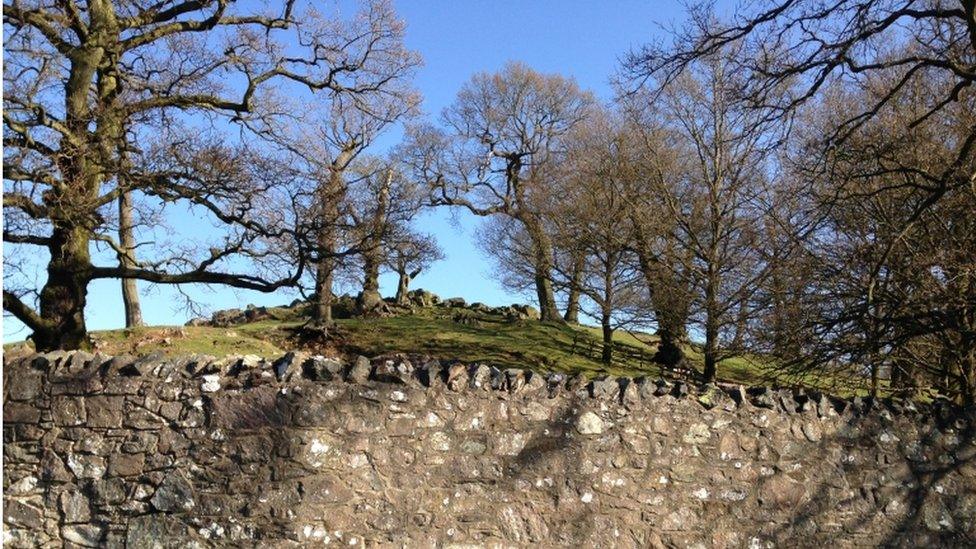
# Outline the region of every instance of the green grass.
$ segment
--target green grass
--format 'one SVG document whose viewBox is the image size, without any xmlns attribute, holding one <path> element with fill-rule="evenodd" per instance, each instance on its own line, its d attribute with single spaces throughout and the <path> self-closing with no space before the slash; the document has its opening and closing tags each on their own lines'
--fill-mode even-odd
<svg viewBox="0 0 976 549">
<path fill-rule="evenodd" d="M 515 367 L 572 373 L 577 372 L 588 374 L 607 373 L 615 375 L 658 375 L 660 369 L 649 360 L 654 353 L 648 345 L 631 345 L 619 336 L 616 349 L 617 359 L 608 369 L 600 362 L 601 344 L 599 338 L 588 328 L 526 320 L 511 323 L 492 315 L 467 312 L 474 324 L 460 324 L 438 308 L 407 316 L 364 320 L 354 319 L 338 321 L 346 351 L 369 355 L 396 352 L 427 355 L 470 362 L 481 362 L 502 368 Z"/>
<path fill-rule="evenodd" d="M 97 343 L 97 349 L 108 354 L 119 354 L 124 353 L 140 355 L 158 351 L 168 355 L 191 354 L 207 354 L 218 356 L 233 354 L 254 354 L 262 356 L 270 356 L 282 354 L 282 350 L 269 340 L 261 337 L 259 331 L 248 325 L 225 328 L 201 327 L 146 327 L 131 329 L 93 332 L 92 337 Z"/>
<path fill-rule="evenodd" d="M 333 338 L 326 342 L 299 342 L 294 331 L 306 321 L 305 310 L 280 307 L 268 310 L 272 317 L 256 322 L 228 327 L 171 327 L 163 326 L 92 332 L 98 350 L 107 354 L 146 354 L 157 352 L 172 355 L 192 353 L 218 356 L 252 354 L 271 358 L 295 348 L 328 355 L 378 355 L 399 353 L 493 365 L 502 368 L 525 368 L 537 371 L 553 371 L 588 375 L 659 376 L 662 370 L 650 360 L 656 350 L 657 340 L 653 335 L 616 330 L 614 337 L 614 361 L 608 368 L 601 363 L 602 342 L 600 328 L 526 320 L 511 322 L 492 314 L 439 307 L 417 310 L 413 314 L 382 318 L 338 320 Z M 859 384 L 822 374 L 816 377 L 812 374 L 789 379 L 778 376 L 773 364 L 760 356 L 742 356 L 721 361 L 717 372 L 720 381 L 750 385 L 789 384 L 825 389 L 835 394 L 864 394 L 866 388 Z M 700 349 L 690 344 L 685 350 L 689 366 L 701 372 L 703 363 Z M 457 316 L 463 316 L 466 322 L 457 322 Z"/>
</svg>

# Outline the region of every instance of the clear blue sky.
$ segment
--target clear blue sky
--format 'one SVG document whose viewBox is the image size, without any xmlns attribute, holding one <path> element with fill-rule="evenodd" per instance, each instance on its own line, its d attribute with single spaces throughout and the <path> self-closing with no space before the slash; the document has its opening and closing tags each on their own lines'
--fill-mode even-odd
<svg viewBox="0 0 976 549">
<path fill-rule="evenodd" d="M 679 1 L 658 2 L 633 0 L 593 1 L 476 1 L 398 0 L 395 7 L 407 24 L 406 40 L 409 47 L 420 52 L 425 60 L 415 84 L 424 95 L 424 112 L 434 118 L 452 102 L 460 86 L 476 72 L 499 70 L 508 60 L 519 60 L 538 70 L 571 76 L 603 100 L 611 98 L 609 78 L 618 66 L 619 60 L 629 49 L 661 37 L 661 28 L 681 21 L 683 14 Z M 480 221 L 468 215 L 457 215 L 457 223 L 450 222 L 451 212 L 440 210 L 422 217 L 418 228 L 437 236 L 447 258 L 419 277 L 413 286 L 426 288 L 444 297 L 457 296 L 494 305 L 529 301 L 529 296 L 508 295 L 491 277 L 491 264 L 475 246 L 474 231 Z M 91 284 L 86 318 L 90 329 L 111 329 L 125 325 L 118 280 L 102 280 Z M 216 287 L 184 287 L 211 311 L 249 304 L 272 305 L 290 302 L 296 295 L 285 291 L 269 294 Z M 190 314 L 180 308 L 182 302 L 174 288 L 140 283 L 144 318 L 148 324 L 183 324 Z M 4 341 L 22 340 L 28 333 L 16 319 L 4 318 Z M 390 294 L 394 280 L 383 278 L 384 293 Z M 396 132 L 379 143 L 378 152 L 396 138 Z"/>
</svg>

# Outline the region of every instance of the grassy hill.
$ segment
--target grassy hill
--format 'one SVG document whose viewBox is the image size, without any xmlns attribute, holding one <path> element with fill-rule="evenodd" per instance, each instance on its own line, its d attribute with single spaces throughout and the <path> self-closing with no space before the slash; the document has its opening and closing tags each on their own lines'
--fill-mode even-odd
<svg viewBox="0 0 976 549">
<path fill-rule="evenodd" d="M 169 355 L 196 353 L 215 355 L 246 354 L 273 357 L 294 349 L 332 356 L 401 354 L 420 355 L 472 363 L 480 362 L 503 368 L 513 367 L 583 374 L 589 376 L 604 374 L 638 376 L 694 377 L 693 372 L 664 372 L 651 360 L 656 350 L 656 338 L 648 334 L 618 331 L 615 336 L 614 362 L 609 368 L 600 363 L 601 341 L 599 329 L 590 326 L 547 323 L 526 319 L 516 320 L 485 308 L 433 306 L 405 309 L 395 316 L 364 319 L 354 318 L 340 319 L 328 340 L 302 338 L 301 328 L 307 321 L 306 306 L 261 309 L 256 320 L 223 327 L 207 326 L 152 327 L 93 332 L 92 337 L 97 349 L 108 354 L 126 353 L 140 355 L 158 351 Z M 824 378 L 780 379 L 768 361 L 755 357 L 741 357 L 721 362 L 719 369 L 719 381 L 749 385 L 772 384 L 802 385 L 841 394 L 862 393 L 865 388 Z M 700 350 L 690 345 L 686 350 L 689 368 L 701 371 L 703 365 Z"/>
</svg>

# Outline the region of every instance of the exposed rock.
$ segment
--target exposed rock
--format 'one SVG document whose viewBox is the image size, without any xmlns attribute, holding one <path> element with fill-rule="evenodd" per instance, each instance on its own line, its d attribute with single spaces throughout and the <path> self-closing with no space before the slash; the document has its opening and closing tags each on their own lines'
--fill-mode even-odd
<svg viewBox="0 0 976 549">
<path fill-rule="evenodd" d="M 87 424 L 89 427 L 104 428 L 122 428 L 124 413 L 124 398 L 116 396 L 92 396 L 86 399 Z"/>
<path fill-rule="evenodd" d="M 66 526 L 61 529 L 63 540 L 86 547 L 101 547 L 104 536 L 104 532 L 103 528 L 97 525 L 88 524 L 84 525 L 74 525 Z"/>
<path fill-rule="evenodd" d="M 345 377 L 348 382 L 360 384 L 366 383 L 368 380 L 372 369 L 369 359 L 363 356 L 358 356 L 350 368 Z"/>
<path fill-rule="evenodd" d="M 179 521 L 167 515 L 154 514 L 134 517 L 127 522 L 125 546 L 131 548 L 147 548 L 154 549 L 197 545 L 188 543 L 192 538 L 189 528 Z"/>
<path fill-rule="evenodd" d="M 697 396 L 697 400 L 701 405 L 707 409 L 711 409 L 723 404 L 727 401 L 727 395 L 714 384 L 707 384 Z"/>
<path fill-rule="evenodd" d="M 40 461 L 40 478 L 52 482 L 65 482 L 71 480 L 71 474 L 60 457 L 54 452 L 49 450 L 45 450 Z"/>
<path fill-rule="evenodd" d="M 220 378 L 219 374 L 203 375 L 201 378 L 202 382 L 200 386 L 200 390 L 205 393 L 210 393 L 218 391 L 221 387 Z"/>
<path fill-rule="evenodd" d="M 548 389 L 550 398 L 553 398 L 566 382 L 567 379 L 565 374 L 559 373 L 550 373 L 546 378 L 547 389 Z"/>
<path fill-rule="evenodd" d="M 481 326 L 482 324 L 478 317 L 468 310 L 462 310 L 452 314 L 452 319 L 455 323 L 466 326 Z"/>
<path fill-rule="evenodd" d="M 778 474 L 765 481 L 761 487 L 759 495 L 759 503 L 765 506 L 770 506 L 774 508 L 793 507 L 799 504 L 804 497 L 806 492 L 804 486 L 800 483 L 795 481 L 784 474 Z"/>
<path fill-rule="evenodd" d="M 438 381 L 442 381 L 443 370 L 439 361 L 435 360 L 430 360 L 424 364 L 418 369 L 417 373 L 419 381 L 426 387 L 433 387 Z"/>
<path fill-rule="evenodd" d="M 818 442 L 822 439 L 823 433 L 821 426 L 816 421 L 807 421 L 802 424 L 802 431 L 805 437 L 812 442 Z"/>
<path fill-rule="evenodd" d="M 67 459 L 68 467 L 78 479 L 94 479 L 101 478 L 106 473 L 105 459 L 99 456 L 76 454 L 70 454 Z"/>
<path fill-rule="evenodd" d="M 523 370 L 519 369 L 508 369 L 504 371 L 505 379 L 505 390 L 512 393 L 518 392 L 525 384 L 525 375 Z"/>
<path fill-rule="evenodd" d="M 708 426 L 703 423 L 695 423 L 690 426 L 687 432 L 683 437 L 683 441 L 689 444 L 701 444 L 710 440 L 711 436 L 711 431 Z"/>
<path fill-rule="evenodd" d="M 511 307 L 519 314 L 520 319 L 533 320 L 540 320 L 540 314 L 538 310 L 531 306 L 522 304 L 513 304 Z"/>
<path fill-rule="evenodd" d="M 458 363 L 454 363 L 449 366 L 447 374 L 447 386 L 453 391 L 459 391 L 467 384 L 469 376 L 468 369 L 464 364 Z"/>
<path fill-rule="evenodd" d="M 440 303 L 440 299 L 437 295 L 422 289 L 417 289 L 407 293 L 410 303 L 418 307 L 425 308 L 434 306 Z"/>
<path fill-rule="evenodd" d="M 116 453 L 109 458 L 109 463 L 108 472 L 110 476 L 116 476 L 127 477 L 142 474 L 145 464 L 145 455 L 141 453 L 129 454 Z"/>
<path fill-rule="evenodd" d="M 388 359 L 382 361 L 377 365 L 373 374 L 374 379 L 381 382 L 388 383 L 407 384 L 411 379 L 413 374 L 414 368 L 412 364 L 409 360 L 401 359 L 394 360 Z"/>
<path fill-rule="evenodd" d="M 776 407 L 776 401 L 772 392 L 769 388 L 761 387 L 750 391 L 752 398 L 752 404 L 758 407 L 763 408 L 771 409 Z"/>
<path fill-rule="evenodd" d="M 305 355 L 294 352 L 289 352 L 273 362 L 272 367 L 278 380 L 283 381 L 287 381 L 295 378 L 301 375 L 302 364 L 305 362 Z"/>
<path fill-rule="evenodd" d="M 84 523 L 90 520 L 91 516 L 89 501 L 85 495 L 76 490 L 67 490 L 61 493 L 60 500 L 60 507 L 63 521 L 67 523 Z"/>
<path fill-rule="evenodd" d="M 487 365 L 481 364 L 477 364 L 471 367 L 469 384 L 472 389 L 490 388 L 491 374 L 491 370 Z"/>
<path fill-rule="evenodd" d="M 620 389 L 618 379 L 612 376 L 605 376 L 591 381 L 591 394 L 593 398 L 616 399 Z"/>
<path fill-rule="evenodd" d="M 189 511 L 193 509 L 195 505 L 193 489 L 190 484 L 183 475 L 177 472 L 173 472 L 166 476 L 156 490 L 150 501 L 154 508 L 160 511 L 167 512 L 178 512 Z"/>
<path fill-rule="evenodd" d="M 576 429 L 580 434 L 587 435 L 598 435 L 603 433 L 604 429 L 604 421 L 596 414 L 590 411 L 586 411 L 576 421 Z"/>
<path fill-rule="evenodd" d="M 658 397 L 666 395 L 671 393 L 672 389 L 672 385 L 666 380 L 662 379 L 655 379 L 653 386 L 653 392 L 650 396 Z M 649 398 L 646 394 L 644 398 Z M 652 387 L 648 386 L 648 390 Z"/>
<path fill-rule="evenodd" d="M 330 381 L 336 379 L 340 379 L 343 367 L 342 361 L 335 358 L 328 358 L 317 355 L 306 360 L 303 366 L 303 371 L 306 378 L 316 381 Z"/>
</svg>

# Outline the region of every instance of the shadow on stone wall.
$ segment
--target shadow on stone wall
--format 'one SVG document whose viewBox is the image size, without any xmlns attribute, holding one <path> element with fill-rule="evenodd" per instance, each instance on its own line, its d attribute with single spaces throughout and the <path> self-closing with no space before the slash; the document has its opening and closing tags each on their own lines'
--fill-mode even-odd
<svg viewBox="0 0 976 549">
<path fill-rule="evenodd" d="M 434 362 L 418 368 L 400 359 L 288 368 L 289 363 L 168 359 L 79 359 L 66 355 L 53 360 L 5 363 L 4 403 L 6 540 L 11 547 L 76 545 L 124 547 L 297 546 L 309 544 L 443 546 L 454 544 L 631 547 L 812 545 L 829 546 L 976 546 L 976 440 L 972 413 L 937 406 L 913 413 L 884 402 L 871 407 L 795 393 L 733 388 L 698 394 L 687 386 L 661 382 L 603 379 L 590 382 Z"/>
<path fill-rule="evenodd" d="M 931 417 L 918 416 L 924 432 L 906 448 L 900 446 L 903 442 L 884 418 L 891 414 L 879 406 L 877 410 L 867 410 L 867 416 L 851 416 L 841 433 L 826 437 L 817 444 L 822 448 L 838 445 L 847 451 L 864 452 L 875 461 L 866 472 L 864 463 L 857 463 L 843 455 L 825 465 L 819 482 L 806 491 L 813 495 L 798 505 L 792 522 L 773 532 L 772 538 L 784 543 L 816 532 L 817 541 L 828 546 L 849 544 L 885 547 L 974 547 L 976 543 L 976 437 L 972 421 L 950 410 L 939 410 Z M 905 459 L 896 461 L 890 459 L 891 453 L 879 447 L 879 443 L 896 446 Z M 862 478 L 864 482 L 856 487 L 836 481 L 848 478 Z M 885 520 L 892 524 L 880 532 L 875 525 Z M 946 496 L 952 482 L 957 483 L 955 496 Z"/>
<path fill-rule="evenodd" d="M 584 445 L 574 434 L 583 406 L 582 398 L 574 394 L 569 400 L 554 410 L 554 418 L 544 422 L 516 456 L 509 459 L 506 465 L 506 481 L 499 489 L 515 494 L 520 490 L 520 483 L 531 485 L 556 483 L 551 477 L 557 471 L 567 485 L 580 484 L 577 471 Z M 548 501 L 552 506 L 539 509 L 527 509 L 517 515 L 521 524 L 516 524 L 509 528 L 520 542 L 540 542 L 557 539 L 567 543 L 573 540 L 584 540 L 590 538 L 595 524 L 592 512 L 583 506 L 560 504 L 561 499 L 573 498 L 578 494 L 560 494 L 556 490 Z M 559 520 L 552 520 L 555 514 L 559 515 Z"/>
</svg>

